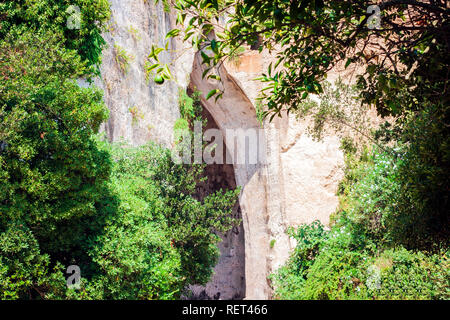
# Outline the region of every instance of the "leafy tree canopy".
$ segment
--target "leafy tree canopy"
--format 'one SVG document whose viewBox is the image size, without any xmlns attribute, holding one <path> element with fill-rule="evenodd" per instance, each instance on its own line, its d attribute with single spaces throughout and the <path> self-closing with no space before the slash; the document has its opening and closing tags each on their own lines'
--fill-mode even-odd
<svg viewBox="0 0 450 320">
<path fill-rule="evenodd" d="M 45 0 L 2 0 L 0 3 L 0 39 L 4 38 L 14 29 L 46 30 L 59 35 L 62 42 L 66 48 L 76 50 L 83 60 L 87 60 L 90 65 L 99 67 L 101 60 L 101 52 L 106 43 L 100 34 L 110 17 L 109 2 L 106 0 L 65 0 L 61 1 Z"/>
<path fill-rule="evenodd" d="M 447 57 L 449 50 L 449 10 L 445 1 L 383 1 L 378 4 L 380 15 L 379 26 L 374 14 L 376 9 L 367 10 L 372 3 L 367 1 L 285 0 L 228 0 L 222 1 L 212 0 L 190 1 L 170 1 L 177 12 L 180 28 L 168 32 L 168 37 L 181 36 L 186 41 L 191 41 L 193 46 L 202 51 L 203 62 L 206 68 L 214 73 L 214 67 L 219 65 L 243 45 L 262 51 L 266 49 L 273 52 L 277 59 L 260 79 L 268 84 L 261 96 L 267 106 L 266 115 L 274 116 L 284 110 L 294 111 L 308 95 L 323 92 L 322 83 L 328 72 L 339 64 L 346 67 L 357 66 L 363 69 L 359 74 L 358 82 L 364 102 L 376 105 L 381 115 L 403 115 L 409 110 L 422 109 L 424 103 L 440 101 L 443 96 L 448 101 L 448 74 L 449 66 Z"/>
</svg>

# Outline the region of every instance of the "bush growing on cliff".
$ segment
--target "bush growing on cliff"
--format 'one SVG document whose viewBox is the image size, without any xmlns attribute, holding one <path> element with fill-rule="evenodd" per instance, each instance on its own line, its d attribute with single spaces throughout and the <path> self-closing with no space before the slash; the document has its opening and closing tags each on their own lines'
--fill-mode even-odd
<svg viewBox="0 0 450 320">
<path fill-rule="evenodd" d="M 378 247 L 370 239 L 364 239 L 361 243 L 361 236 L 352 229 L 352 224 L 335 227 L 330 231 L 322 235 L 318 231 L 321 227 L 316 225 L 299 227 L 299 231 L 310 227 L 309 233 L 298 234 L 300 240 L 315 237 L 315 243 L 319 243 L 315 254 L 311 254 L 301 260 L 296 259 L 299 251 L 306 252 L 304 245 L 300 244 L 296 247 L 287 264 L 279 269 L 277 273 L 270 277 L 275 288 L 275 297 L 279 299 L 332 299 L 336 300 L 357 299 L 450 299 L 449 283 L 450 279 L 449 266 L 449 253 L 444 252 L 428 255 L 421 252 L 417 252 L 400 247 L 390 249 Z"/>
</svg>

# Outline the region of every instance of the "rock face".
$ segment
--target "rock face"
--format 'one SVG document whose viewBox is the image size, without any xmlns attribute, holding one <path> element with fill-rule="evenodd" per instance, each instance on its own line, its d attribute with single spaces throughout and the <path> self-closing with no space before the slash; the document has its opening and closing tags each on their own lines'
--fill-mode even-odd
<svg viewBox="0 0 450 320">
<path fill-rule="evenodd" d="M 102 79 L 94 83 L 105 91 L 105 101 L 110 110 L 110 117 L 104 128 L 110 141 L 125 140 L 135 145 L 143 144 L 151 140 L 170 147 L 173 140 L 173 125 L 179 117 L 178 101 L 179 89 L 188 87 L 189 73 L 192 66 L 192 53 L 174 41 L 171 42 L 170 53 L 161 53 L 161 63 L 173 62 L 173 68 L 177 82 L 167 82 L 163 85 L 158 85 L 151 79 L 147 80 L 144 67 L 152 45 L 163 46 L 166 33 L 174 28 L 174 19 L 169 13 L 165 12 L 162 3 L 155 5 L 154 1 L 132 0 L 110 0 L 112 16 L 109 25 L 109 32 L 103 35 L 109 46 L 103 52 L 101 71 Z M 123 70 L 117 61 L 119 49 L 126 55 L 129 65 L 128 70 Z"/>
<path fill-rule="evenodd" d="M 265 122 L 262 127 L 256 118 L 255 101 L 261 84 L 251 80 L 265 71 L 272 58 L 268 53 L 259 54 L 255 51 L 248 51 L 236 61 L 220 66 L 221 84 L 202 79 L 203 68 L 199 55 L 175 40 L 170 44 L 171 53 L 163 57 L 168 62 L 173 61 L 172 70 L 176 79 L 161 86 L 146 80 L 144 66 L 152 44 L 162 45 L 166 33 L 174 28 L 174 20 L 171 14 L 165 12 L 161 3 L 155 5 L 153 1 L 111 0 L 112 15 L 110 32 L 104 35 L 110 47 L 105 50 L 101 70 L 102 78 L 95 83 L 105 90 L 105 100 L 110 110 L 110 118 L 103 128 L 110 140 L 126 140 L 137 146 L 151 140 L 169 147 L 173 144 L 173 125 L 179 117 L 178 100 L 179 90 L 186 90 L 188 86 L 206 93 L 218 86 L 225 90 L 223 98 L 218 100 L 201 98 L 210 125 L 221 130 L 228 151 L 245 146 L 245 141 L 226 138 L 226 131 L 232 129 L 261 130 L 258 140 L 262 162 L 255 164 L 247 162 L 240 164 L 218 166 L 214 165 L 208 166 L 206 173 L 213 184 L 204 187 L 213 191 L 215 185 L 225 187 L 242 186 L 242 192 L 234 214 L 242 216 L 242 226 L 222 236 L 221 257 L 210 282 L 205 286 L 192 288 L 198 297 L 228 299 L 238 298 L 257 299 L 267 299 L 272 296 L 268 275 L 285 262 L 293 245 L 285 232 L 287 227 L 318 220 L 327 224 L 339 201 L 335 194 L 338 182 L 342 177 L 343 156 L 339 148 L 339 139 L 332 135 L 325 137 L 322 142 L 315 142 L 305 132 L 306 123 L 287 116 L 275 119 L 272 123 Z M 118 45 L 132 57 L 128 72 L 124 72 L 116 61 Z"/>
</svg>

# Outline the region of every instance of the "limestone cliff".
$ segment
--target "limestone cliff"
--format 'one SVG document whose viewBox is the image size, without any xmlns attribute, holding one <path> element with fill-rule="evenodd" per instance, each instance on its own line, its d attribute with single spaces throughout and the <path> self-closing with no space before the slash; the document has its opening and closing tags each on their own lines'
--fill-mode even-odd
<svg viewBox="0 0 450 320">
<path fill-rule="evenodd" d="M 285 232 L 287 226 L 296 225 L 318 219 L 327 224 L 331 213 L 335 210 L 338 202 L 335 192 L 342 173 L 343 156 L 338 147 L 338 137 L 328 136 L 321 142 L 315 142 L 305 134 L 305 123 L 286 116 L 273 122 L 263 124 L 264 131 L 260 141 L 264 148 L 265 164 L 244 164 L 206 169 L 211 180 L 231 187 L 235 184 L 243 187 L 236 213 L 242 216 L 243 223 L 240 229 L 234 230 L 223 236 L 224 240 L 220 247 L 222 256 L 215 270 L 216 274 L 205 288 L 193 288 L 204 297 L 227 299 L 235 298 L 266 299 L 272 296 L 267 276 L 285 261 L 292 246 Z M 175 40 L 171 42 L 171 52 L 163 57 L 167 62 L 173 61 L 172 70 L 176 79 L 161 86 L 146 80 L 144 68 L 152 44 L 163 45 L 164 35 L 174 27 L 174 20 L 171 14 L 165 12 L 161 3 L 155 5 L 153 1 L 135 0 L 110 0 L 112 13 L 109 31 L 105 36 L 109 46 L 104 52 L 100 78 L 95 83 L 105 90 L 105 100 L 110 110 L 110 120 L 103 126 L 108 138 L 115 141 L 123 139 L 137 145 L 153 140 L 168 147 L 172 145 L 174 123 L 179 116 L 178 101 L 179 89 L 185 90 L 190 86 L 206 93 L 217 84 L 202 79 L 203 68 L 198 55 Z M 252 80 L 265 70 L 272 57 L 266 53 L 260 54 L 255 51 L 248 51 L 236 61 L 221 66 L 221 85 L 225 90 L 223 97 L 216 102 L 202 98 L 203 105 L 210 119 L 209 123 L 224 132 L 228 129 L 241 129 L 262 128 L 256 117 L 255 102 L 260 84 Z M 129 70 L 125 72 L 117 62 L 117 48 L 122 48 L 129 56 Z M 224 141 L 227 146 L 232 141 Z"/>
</svg>

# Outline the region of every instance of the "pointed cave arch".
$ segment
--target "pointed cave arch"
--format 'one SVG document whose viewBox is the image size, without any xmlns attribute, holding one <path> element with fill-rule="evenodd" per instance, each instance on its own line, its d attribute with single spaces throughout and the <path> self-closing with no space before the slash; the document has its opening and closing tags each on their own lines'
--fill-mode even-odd
<svg viewBox="0 0 450 320">
<path fill-rule="evenodd" d="M 222 167 L 211 165 L 207 170 L 207 174 L 217 175 L 217 169 L 229 176 L 232 169 L 236 185 L 242 188 L 239 200 L 239 210 L 242 216 L 242 229 L 243 239 L 239 240 L 245 242 L 240 244 L 243 248 L 239 252 L 243 252 L 245 256 L 243 264 L 244 274 L 243 294 L 246 299 L 266 299 L 270 297 L 270 288 L 267 278 L 269 271 L 269 231 L 267 227 L 267 192 L 266 187 L 267 181 L 265 167 L 261 164 L 246 164 L 221 165 Z M 251 129 L 260 130 L 260 125 L 256 116 L 256 112 L 251 102 L 232 76 L 227 71 L 223 65 L 217 68 L 222 80 L 220 84 L 224 92 L 222 98 L 216 101 L 213 99 L 205 100 L 205 94 L 219 85 L 202 78 L 202 74 L 204 70 L 199 52 L 194 57 L 189 86 L 190 90 L 198 90 L 203 93 L 200 98 L 204 111 L 204 117 L 208 119 L 208 125 L 220 129 L 224 138 L 224 150 L 228 150 L 228 144 L 236 141 L 226 141 L 226 130 Z M 224 285 L 227 278 L 233 277 L 233 265 L 226 264 L 223 254 L 221 258 L 224 263 L 224 270 L 220 269 L 220 261 L 216 270 L 227 276 L 221 278 L 217 274 L 211 285 L 217 288 Z M 237 139 L 236 149 L 246 148 L 240 139 Z M 227 254 L 225 248 L 221 248 L 221 252 Z M 265 141 L 259 141 L 260 145 L 265 145 Z M 223 296 L 219 298 L 227 299 Z"/>
</svg>

